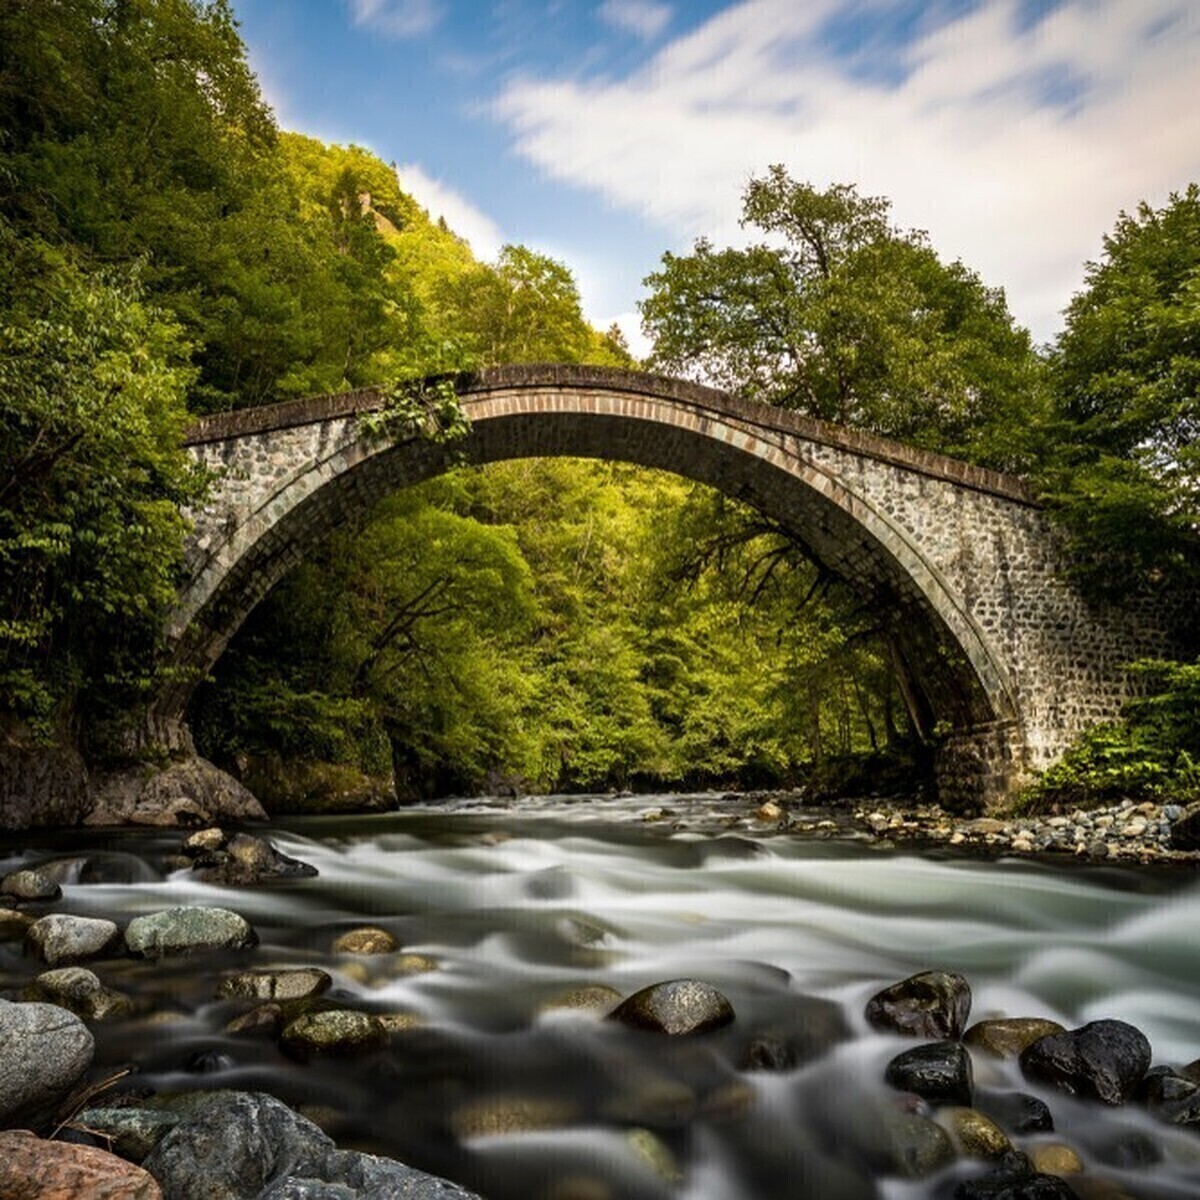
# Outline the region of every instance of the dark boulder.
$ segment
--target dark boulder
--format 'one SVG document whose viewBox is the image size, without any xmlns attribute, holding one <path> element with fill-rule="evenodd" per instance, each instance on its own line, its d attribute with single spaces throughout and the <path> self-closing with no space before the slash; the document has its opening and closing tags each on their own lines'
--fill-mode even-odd
<svg viewBox="0 0 1200 1200">
<path fill-rule="evenodd" d="M 789 1000 L 788 1007 L 779 1020 L 756 1031 L 743 1048 L 738 1065 L 742 1070 L 788 1070 L 813 1061 L 852 1035 L 842 1008 L 838 1003 L 817 997 L 799 996 Z"/>
<path fill-rule="evenodd" d="M 1151 1069 L 1137 1089 L 1137 1100 L 1160 1120 L 1171 1124 L 1192 1126 L 1200 1124 L 1200 1083 L 1167 1066 Z"/>
<path fill-rule="evenodd" d="M 1182 813 L 1172 824 L 1170 830 L 1171 845 L 1174 849 L 1188 851 L 1200 849 L 1200 800 L 1187 805 Z"/>
<path fill-rule="evenodd" d="M 980 1090 L 976 1096 L 975 1106 L 1012 1136 L 1054 1131 L 1054 1123 L 1050 1109 L 1041 1099 L 1019 1091 Z"/>
<path fill-rule="evenodd" d="M 1066 1093 L 1112 1105 L 1121 1105 L 1130 1098 L 1148 1070 L 1151 1059 L 1151 1048 L 1145 1036 L 1133 1026 L 1119 1020 L 1099 1020 L 1072 1031 L 1040 1038 L 1020 1054 L 1020 1067 L 1025 1076 L 1032 1081 L 1048 1085 Z"/>
<path fill-rule="evenodd" d="M 142 825 L 159 826 L 199 826 L 212 825 L 222 820 L 267 820 L 267 814 L 254 796 L 234 778 L 204 759 L 192 756 L 161 766 L 146 764 L 118 771 L 90 780 L 92 807 L 83 823 L 90 826 Z"/>
<path fill-rule="evenodd" d="M 916 1047 L 897 1056 L 889 1062 L 885 1072 L 885 1079 L 888 1084 L 904 1092 L 910 1092 L 935 1105 L 950 1105 L 968 1107 L 972 1105 L 972 1066 L 969 1054 L 959 1043 L 939 1042 Z"/>
<path fill-rule="evenodd" d="M 680 979 L 655 984 L 641 990 L 628 998 L 611 1013 L 609 1018 L 635 1028 L 677 1036 L 706 1033 L 731 1023 L 736 1016 L 728 999 L 712 985 L 693 979 Z"/>
<path fill-rule="evenodd" d="M 330 1200 L 387 1200 L 480 1200 L 476 1196 L 446 1181 L 383 1158 L 339 1149 L 317 1126 L 269 1095 L 245 1093 L 217 1093 L 211 1102 L 164 1134 L 142 1165 L 161 1184 L 164 1200 L 229 1200 Z"/>
<path fill-rule="evenodd" d="M 315 867 L 280 852 L 266 839 L 238 832 L 220 846 L 196 855 L 196 864 L 193 869 L 197 877 L 207 882 L 235 886 L 250 886 L 278 880 L 313 877 L 319 873 Z M 185 854 L 189 848 L 185 842 Z"/>
<path fill-rule="evenodd" d="M 964 976 L 952 972 L 928 971 L 914 975 L 883 990 L 872 997 L 866 1006 L 865 1018 L 876 1030 L 929 1039 L 955 1039 L 961 1036 L 970 1012 L 972 992 Z"/>
<path fill-rule="evenodd" d="M 1039 1173 L 1025 1154 L 1013 1150 L 994 1169 L 981 1177 L 960 1182 L 952 1193 L 954 1200 L 1076 1200 L 1076 1194 L 1063 1179 L 1056 1176 Z"/>
</svg>

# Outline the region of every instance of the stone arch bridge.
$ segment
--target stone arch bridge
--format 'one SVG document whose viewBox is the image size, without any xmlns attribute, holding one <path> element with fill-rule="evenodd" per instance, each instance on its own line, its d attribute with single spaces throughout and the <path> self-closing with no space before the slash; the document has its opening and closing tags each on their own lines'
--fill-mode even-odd
<svg viewBox="0 0 1200 1200">
<path fill-rule="evenodd" d="M 361 417 L 384 406 L 378 392 L 365 390 L 201 418 L 186 437 L 192 457 L 218 475 L 205 509 L 194 513 L 183 585 L 167 631 L 170 651 L 183 679 L 158 695 L 151 714 L 149 735 L 167 745 L 187 743 L 186 711 L 194 681 L 212 666 L 251 609 L 311 546 L 338 525 L 359 519 L 382 495 L 440 473 L 459 460 L 481 463 L 520 457 L 571 455 L 617 460 L 670 471 L 713 486 L 774 518 L 802 541 L 819 561 L 885 614 L 912 718 L 935 746 L 936 774 L 945 803 L 974 803 L 1001 795 L 1030 770 L 1047 766 L 1086 726 L 1113 715 L 1131 688 L 1122 664 L 1165 648 L 1141 613 L 1089 608 L 1060 576 L 1061 555 L 1046 516 L 1019 479 L 685 382 L 630 371 L 574 366 L 495 368 L 455 380 L 472 430 L 451 449 L 416 436 L 387 436 Z"/>
</svg>

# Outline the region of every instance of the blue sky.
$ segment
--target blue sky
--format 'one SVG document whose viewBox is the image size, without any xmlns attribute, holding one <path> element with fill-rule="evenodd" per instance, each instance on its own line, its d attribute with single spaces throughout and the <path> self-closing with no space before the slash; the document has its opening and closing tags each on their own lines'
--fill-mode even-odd
<svg viewBox="0 0 1200 1200">
<path fill-rule="evenodd" d="M 1058 331 L 1061 312 L 1119 212 L 1147 199 L 1156 205 L 1200 175 L 1200 2 L 1187 0 L 477 0 L 234 0 L 253 65 L 283 126 L 333 141 L 359 143 L 398 165 L 403 185 L 490 259 L 504 242 L 525 242 L 566 261 L 577 274 L 587 314 L 597 325 L 619 320 L 637 346 L 635 310 L 643 279 L 666 250 L 685 251 L 700 234 L 724 244 L 746 239 L 736 220 L 746 180 L 776 161 L 819 186 L 840 180 L 892 199 L 898 224 L 925 229 L 943 256 L 960 258 L 1005 290 L 1014 313 L 1044 341 Z"/>
</svg>

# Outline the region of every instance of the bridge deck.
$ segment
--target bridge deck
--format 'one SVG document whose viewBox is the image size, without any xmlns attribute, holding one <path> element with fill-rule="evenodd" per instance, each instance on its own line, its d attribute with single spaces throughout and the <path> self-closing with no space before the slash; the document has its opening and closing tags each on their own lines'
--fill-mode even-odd
<svg viewBox="0 0 1200 1200">
<path fill-rule="evenodd" d="M 453 378 L 458 394 L 468 401 L 473 396 L 513 388 L 598 389 L 663 399 L 847 451 L 1030 506 L 1038 504 L 1027 482 L 1019 477 L 772 406 L 743 400 L 723 391 L 692 382 L 623 369 L 572 365 L 536 365 L 490 368 L 471 373 L 431 377 L 430 382 Z M 209 415 L 196 421 L 185 434 L 185 444 L 200 445 L 378 411 L 384 402 L 379 388 L 367 388 Z"/>
</svg>

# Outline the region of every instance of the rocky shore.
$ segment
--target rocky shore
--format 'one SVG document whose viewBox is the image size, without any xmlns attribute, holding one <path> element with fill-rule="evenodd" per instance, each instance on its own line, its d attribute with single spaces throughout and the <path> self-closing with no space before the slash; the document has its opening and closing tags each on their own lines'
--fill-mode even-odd
<svg viewBox="0 0 1200 1200">
<path fill-rule="evenodd" d="M 1200 803 L 1187 806 L 1128 800 L 1100 808 L 1046 815 L 958 818 L 933 805 L 902 809 L 860 806 L 853 812 L 856 822 L 878 840 L 933 842 L 952 847 L 1021 855 L 1066 855 L 1092 862 L 1119 862 L 1129 864 L 1195 865 L 1200 859 Z"/>
<path fill-rule="evenodd" d="M 933 804 L 880 800 L 826 808 L 807 807 L 803 792 L 765 792 L 723 797 L 738 806 L 737 815 L 729 817 L 727 824 L 825 838 L 854 836 L 882 846 L 905 843 L 923 847 L 940 846 L 995 855 L 1055 855 L 1096 863 L 1191 866 L 1200 865 L 1200 800 L 1185 805 L 1127 800 L 1102 807 L 1044 814 L 961 817 Z M 653 811 L 643 818 L 657 821 L 677 815 Z"/>
<path fill-rule="evenodd" d="M 586 1101 L 514 1090 L 498 1095 L 462 1093 L 448 1110 L 444 1134 L 469 1147 L 478 1139 L 570 1129 L 597 1121 L 663 1195 L 684 1177 L 680 1132 L 694 1121 L 753 1130 L 764 1075 L 784 1075 L 811 1127 L 796 1132 L 813 1143 L 811 1162 L 829 1196 L 877 1197 L 879 1179 L 908 1179 L 932 1200 L 1111 1200 L 1130 1195 L 1128 1171 L 1168 1160 L 1170 1139 L 1200 1132 L 1200 1061 L 1156 1062 L 1148 1038 L 1127 1022 L 1100 1018 L 1070 1030 L 1043 1014 L 988 1012 L 970 1025 L 971 989 L 963 975 L 931 970 L 878 988 L 864 1006 L 795 991 L 777 1021 L 754 1021 L 705 978 L 670 978 L 639 989 L 589 982 L 546 1001 L 539 1019 L 558 1030 L 564 1051 L 588 1038 L 586 1021 L 685 1048 L 672 1058 L 692 1083 L 657 1076 L 612 1045 L 621 1064 Z M 0 880 L 0 937 L 25 956 L 0 1000 L 0 1195 L 80 1200 L 369 1200 L 479 1200 L 475 1193 L 394 1159 L 337 1146 L 348 1127 L 317 1105 L 290 1106 L 266 1091 L 174 1086 L 158 1092 L 99 1065 L 98 1048 L 111 1028 L 187 1026 L 201 1006 L 215 1022 L 213 1035 L 179 1051 L 184 1074 L 229 1069 L 239 1047 L 264 1047 L 296 1077 L 324 1062 L 353 1079 L 360 1067 L 438 1044 L 427 1015 L 403 1006 L 387 982 L 439 971 L 440 964 L 377 924 L 346 926 L 281 961 L 246 917 L 219 904 L 177 904 L 114 921 L 82 914 L 62 884 L 105 883 L 107 874 L 81 860 L 28 858 Z M 678 799 L 640 814 L 643 821 L 823 837 L 853 836 L 876 845 L 946 846 L 991 855 L 1057 855 L 1092 863 L 1197 865 L 1200 807 L 1130 803 L 1034 818 L 960 818 L 935 807 L 868 804 L 825 811 L 806 808 L 790 794 Z M 307 886 L 317 869 L 279 852 L 265 837 L 209 828 L 163 851 L 165 865 L 201 887 Z M 184 963 L 197 982 L 190 1012 L 161 1010 L 128 985 Z M 1130 1114 L 1115 1150 L 1079 1124 L 1079 1105 Z M 614 1200 L 618 1194 L 590 1177 L 580 1188 L 535 1191 L 530 1200 Z M 894 1040 L 865 1076 L 847 1075 L 842 1048 Z M 606 958 L 572 925 L 572 962 L 602 965 Z M 358 995 L 344 986 L 355 979 L 371 985 Z"/>
</svg>

